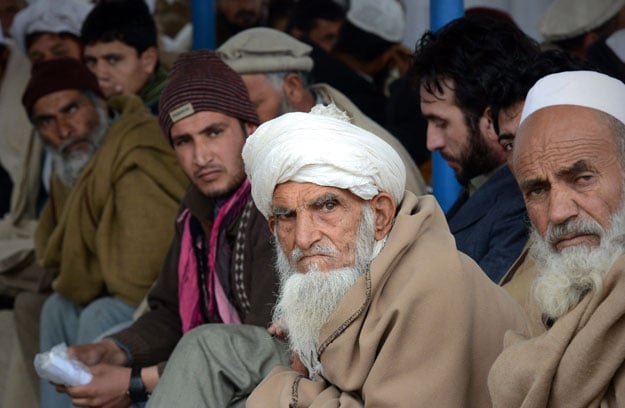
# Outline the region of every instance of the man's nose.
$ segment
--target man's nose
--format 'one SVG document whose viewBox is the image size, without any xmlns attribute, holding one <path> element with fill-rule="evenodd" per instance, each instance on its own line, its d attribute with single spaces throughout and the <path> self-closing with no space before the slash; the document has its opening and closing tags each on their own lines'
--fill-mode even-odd
<svg viewBox="0 0 625 408">
<path fill-rule="evenodd" d="M 432 151 L 443 149 L 446 145 L 445 140 L 443 136 L 440 131 L 436 130 L 433 126 L 428 124 L 427 128 L 426 137 L 426 146 L 429 151 L 434 152 Z"/>
<path fill-rule="evenodd" d="M 569 189 L 565 188 L 552 186 L 549 198 L 549 204 L 548 211 L 549 221 L 551 225 L 555 225 L 562 224 L 578 216 L 579 214 L 579 207 L 576 202 L 574 195 Z"/>
<path fill-rule="evenodd" d="M 213 151 L 210 147 L 207 142 L 201 138 L 198 140 L 196 140 L 194 148 L 193 161 L 196 166 L 202 167 L 208 164 L 213 161 L 214 157 Z"/>
<path fill-rule="evenodd" d="M 299 213 L 295 222 L 295 245 L 303 250 L 306 250 L 312 247 L 312 245 L 321 240 L 322 235 L 312 215 L 307 213 Z"/>
<path fill-rule="evenodd" d="M 59 117 L 57 122 L 58 124 L 58 128 L 59 136 L 61 140 L 65 140 L 70 138 L 74 135 L 74 131 L 75 129 L 72 123 L 67 118 L 61 117 Z"/>
</svg>

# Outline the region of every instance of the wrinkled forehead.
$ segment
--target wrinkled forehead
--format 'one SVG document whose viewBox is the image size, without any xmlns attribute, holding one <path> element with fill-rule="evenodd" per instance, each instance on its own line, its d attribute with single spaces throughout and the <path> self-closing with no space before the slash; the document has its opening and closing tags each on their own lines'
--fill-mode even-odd
<svg viewBox="0 0 625 408">
<path fill-rule="evenodd" d="M 524 120 L 518 128 L 514 146 L 512 163 L 515 174 L 519 172 L 523 166 L 534 164 L 541 165 L 544 161 L 565 160 L 578 160 L 598 158 L 603 157 L 606 161 L 615 158 L 620 158 L 620 150 L 615 143 L 615 131 L 609 115 L 591 108 L 571 105 L 558 105 L 541 109 L 533 113 Z"/>
</svg>

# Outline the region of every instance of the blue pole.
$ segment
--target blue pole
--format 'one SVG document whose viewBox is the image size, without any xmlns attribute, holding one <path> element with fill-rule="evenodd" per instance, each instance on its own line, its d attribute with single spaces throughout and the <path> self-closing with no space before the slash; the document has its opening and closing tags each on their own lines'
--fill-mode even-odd
<svg viewBox="0 0 625 408">
<path fill-rule="evenodd" d="M 447 164 L 438 151 L 432 152 L 432 182 L 433 192 L 442 209 L 446 212 L 456 200 L 461 189 L 460 183 L 459 185 L 452 170 Z M 464 7 L 463 0 L 430 0 L 430 25 L 432 32 L 437 30 L 449 22 L 464 15 Z"/>
<path fill-rule="evenodd" d="M 192 0 L 192 13 L 193 35 L 192 48 L 193 50 L 204 49 L 216 49 L 216 43 L 215 16 L 214 0 Z"/>
</svg>

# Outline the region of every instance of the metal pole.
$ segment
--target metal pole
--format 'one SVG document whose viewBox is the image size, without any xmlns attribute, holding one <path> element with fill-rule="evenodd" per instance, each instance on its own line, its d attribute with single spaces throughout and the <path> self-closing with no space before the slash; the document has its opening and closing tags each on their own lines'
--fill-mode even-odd
<svg viewBox="0 0 625 408">
<path fill-rule="evenodd" d="M 432 186 L 434 195 L 437 199 L 443 211 L 447 211 L 455 201 L 461 189 L 460 183 L 458 183 L 452 170 L 447 164 L 438 151 L 432 152 Z M 437 30 L 449 22 L 464 15 L 464 7 L 463 0 L 430 0 L 430 26 L 433 32 Z"/>
<path fill-rule="evenodd" d="M 202 49 L 215 49 L 216 45 L 215 9 L 213 0 L 192 0 L 192 13 L 193 35 L 192 50 Z"/>
</svg>

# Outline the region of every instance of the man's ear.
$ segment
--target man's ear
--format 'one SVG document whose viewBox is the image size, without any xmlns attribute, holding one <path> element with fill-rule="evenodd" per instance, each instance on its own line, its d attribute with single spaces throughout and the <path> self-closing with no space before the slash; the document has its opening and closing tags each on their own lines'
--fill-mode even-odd
<svg viewBox="0 0 625 408">
<path fill-rule="evenodd" d="M 301 79 L 296 73 L 291 72 L 286 75 L 283 82 L 282 89 L 284 94 L 288 99 L 293 107 L 294 106 L 297 110 L 307 111 L 300 108 L 306 96 L 307 90 L 305 89 Z"/>
<path fill-rule="evenodd" d="M 141 64 L 143 69 L 146 74 L 151 74 L 155 71 L 158 58 L 158 52 L 156 47 L 152 46 L 143 51 L 140 56 Z"/>
<path fill-rule="evenodd" d="M 481 132 L 489 141 L 498 143 L 498 136 L 495 130 L 493 115 L 494 113 L 490 106 L 487 106 L 484 111 L 482 115 L 479 119 L 479 128 Z"/>
<path fill-rule="evenodd" d="M 254 133 L 258 126 L 253 124 L 246 122 L 244 124 L 245 137 L 249 136 L 253 133 Z"/>
<path fill-rule="evenodd" d="M 271 216 L 270 216 L 267 221 L 268 221 L 268 225 L 270 232 L 272 236 L 274 235 L 275 223 L 275 218 Z"/>
<path fill-rule="evenodd" d="M 369 204 L 374 213 L 375 235 L 375 240 L 380 240 L 386 236 L 392 227 L 395 215 L 396 205 L 392 197 L 387 192 L 380 192 L 370 200 Z"/>
</svg>

